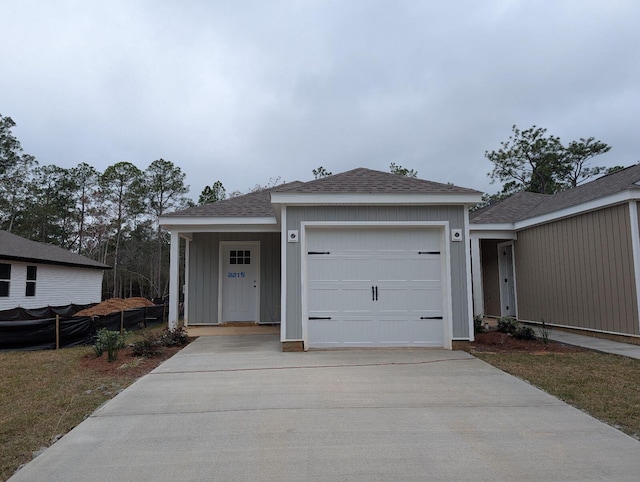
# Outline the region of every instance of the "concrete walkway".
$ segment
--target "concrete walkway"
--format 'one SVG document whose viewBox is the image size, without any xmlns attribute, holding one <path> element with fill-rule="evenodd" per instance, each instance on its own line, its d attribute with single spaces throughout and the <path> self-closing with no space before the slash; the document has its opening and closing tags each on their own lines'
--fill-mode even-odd
<svg viewBox="0 0 640 482">
<path fill-rule="evenodd" d="M 550 330 L 549 337 L 552 340 L 571 345 L 584 347 L 590 349 L 602 352 L 624 356 L 637 359 L 640 359 L 640 345 L 636 345 L 625 343 L 617 342 L 600 338 L 571 333 L 559 330 Z"/>
<path fill-rule="evenodd" d="M 596 480 L 637 481 L 640 473 L 640 442 L 464 352 L 420 349 L 319 351 L 304 353 L 281 353 L 278 335 L 201 337 L 100 408 L 95 413 L 17 473 L 11 481 L 235 481 L 374 480 L 575 481 Z"/>
</svg>

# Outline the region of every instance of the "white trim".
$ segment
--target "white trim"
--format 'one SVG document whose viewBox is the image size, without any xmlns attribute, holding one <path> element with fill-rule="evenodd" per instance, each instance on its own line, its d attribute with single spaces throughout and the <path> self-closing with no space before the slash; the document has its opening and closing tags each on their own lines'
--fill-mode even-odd
<svg viewBox="0 0 640 482">
<path fill-rule="evenodd" d="M 286 206 L 284 206 L 281 211 L 281 224 L 282 228 L 281 231 L 281 290 L 280 327 L 281 331 L 280 336 L 281 342 L 287 341 L 286 339 L 287 325 L 287 250 L 288 241 L 287 243 L 287 217 Z"/>
<path fill-rule="evenodd" d="M 482 278 L 482 270 L 481 239 L 473 234 L 471 234 L 471 241 L 472 285 L 473 301 L 474 305 L 473 314 L 474 317 L 484 314 L 484 291 Z"/>
<path fill-rule="evenodd" d="M 449 221 L 424 221 L 420 222 L 404 221 L 396 221 L 392 222 L 380 221 L 301 221 L 300 226 L 301 288 L 302 328 L 302 337 L 305 349 L 308 350 L 309 343 L 308 332 L 308 295 L 307 278 L 308 274 L 307 261 L 307 228 L 335 228 L 354 229 L 371 227 L 378 228 L 392 228 L 399 227 L 421 229 L 438 228 L 442 231 L 441 242 L 441 247 L 443 254 L 441 267 L 443 276 L 443 331 L 444 335 L 443 346 L 447 349 L 452 349 L 453 329 L 452 315 L 453 311 L 450 246 L 449 227 Z M 286 245 L 286 229 L 283 229 L 283 244 Z"/>
<path fill-rule="evenodd" d="M 465 204 L 472 205 L 481 202 L 481 193 L 365 193 L 299 193 L 271 192 L 271 202 L 274 204 L 307 205 L 356 204 L 376 205 L 393 204 L 408 204 L 412 205 L 429 204 Z"/>
<path fill-rule="evenodd" d="M 280 226 L 275 224 L 228 224 L 220 225 L 216 224 L 210 225 L 200 225 L 187 224 L 183 225 L 162 225 L 167 229 L 171 231 L 178 230 L 182 232 L 183 236 L 189 236 L 194 233 L 243 232 L 280 232 Z"/>
<path fill-rule="evenodd" d="M 218 284 L 218 324 L 225 324 L 222 318 L 223 310 L 223 282 L 225 278 L 223 275 L 224 260 L 224 246 L 252 246 L 256 249 L 252 258 L 255 267 L 256 283 L 255 303 L 254 322 L 259 325 L 260 319 L 260 279 L 261 274 L 260 269 L 260 241 L 231 241 L 225 240 L 219 242 Z"/>
<path fill-rule="evenodd" d="M 464 242 L 466 247 L 465 252 L 466 287 L 467 295 L 467 315 L 469 318 L 469 341 L 474 341 L 474 327 L 473 304 L 472 279 L 471 260 L 471 242 L 469 224 L 469 211 L 468 207 L 464 207 L 464 233 L 465 238 Z"/>
<path fill-rule="evenodd" d="M 638 208 L 637 201 L 633 200 L 629 202 L 630 224 L 634 271 L 636 297 L 638 313 L 638 321 L 640 324 L 640 224 L 638 218 Z"/>
<path fill-rule="evenodd" d="M 190 257 L 190 249 L 192 238 L 185 238 L 185 280 L 183 290 L 184 295 L 183 310 L 183 315 L 184 323 L 185 327 L 188 326 L 188 317 L 189 295 L 189 277 L 190 271 L 189 267 Z"/>
<path fill-rule="evenodd" d="M 170 258 L 169 281 L 169 299 L 168 322 L 168 328 L 173 331 L 177 326 L 179 315 L 179 249 L 180 239 L 178 231 L 171 231 L 170 238 Z"/>
<path fill-rule="evenodd" d="M 517 239 L 517 234 L 514 230 L 513 225 L 506 225 L 502 224 L 496 225 L 478 225 L 470 224 L 470 230 L 471 236 L 480 239 Z"/>
<path fill-rule="evenodd" d="M 495 223 L 471 224 L 471 228 L 472 232 L 490 231 L 513 231 L 522 229 L 576 215 L 618 204 L 640 200 L 640 191 L 634 189 L 624 191 L 608 196 L 600 198 L 573 206 L 535 217 L 522 220 L 511 223 Z M 482 237 L 492 237 L 490 234 Z"/>
<path fill-rule="evenodd" d="M 571 216 L 578 214 L 603 208 L 612 205 L 627 202 L 636 199 L 640 199 L 640 192 L 627 190 L 610 196 L 608 196 L 556 211 L 555 212 L 516 222 L 514 224 L 514 229 L 521 229 Z"/>
<path fill-rule="evenodd" d="M 276 216 L 260 217 L 226 216 L 219 216 L 194 215 L 190 216 L 162 216 L 159 218 L 161 226 L 169 228 L 171 226 L 190 226 L 227 225 L 266 225 L 277 224 Z"/>
<path fill-rule="evenodd" d="M 445 326 L 444 332 L 449 334 L 444 341 L 444 348 L 451 350 L 453 337 L 453 310 L 452 287 L 451 264 L 451 241 L 450 236 L 449 221 L 441 221 L 443 232 L 443 250 L 444 254 L 442 267 L 445 280 L 443 284 L 444 292 L 443 310 L 446 312 L 446 316 L 443 312 L 444 318 Z M 427 223 L 431 225 L 433 223 Z M 436 223 L 432 225 L 438 225 Z"/>
</svg>

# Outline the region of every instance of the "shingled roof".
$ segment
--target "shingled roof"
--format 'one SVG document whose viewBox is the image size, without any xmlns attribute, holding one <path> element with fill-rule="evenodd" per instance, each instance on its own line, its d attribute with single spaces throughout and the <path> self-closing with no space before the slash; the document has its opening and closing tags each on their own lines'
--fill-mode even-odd
<svg viewBox="0 0 640 482">
<path fill-rule="evenodd" d="M 388 193 L 421 194 L 429 193 L 438 194 L 480 194 L 480 192 L 471 189 L 445 184 L 362 168 L 358 168 L 350 171 L 306 182 L 295 181 L 271 188 L 258 191 L 212 203 L 193 207 L 180 211 L 163 215 L 163 218 L 202 217 L 274 217 L 274 210 L 271 201 L 271 193 L 318 194 L 335 194 L 339 193 L 370 194 Z"/>
<path fill-rule="evenodd" d="M 446 184 L 363 168 L 357 168 L 350 171 L 329 176 L 290 187 L 280 186 L 272 191 L 277 192 L 300 193 L 351 193 L 360 194 L 391 193 L 418 193 L 423 194 L 427 193 L 442 194 L 448 193 L 467 194 L 479 194 L 479 191 L 448 184 Z"/>
<path fill-rule="evenodd" d="M 66 250 L 57 246 L 37 242 L 26 239 L 6 231 L 0 231 L 0 260 L 8 260 L 49 264 L 97 269 L 111 269 L 111 267 L 81 255 Z"/>
<path fill-rule="evenodd" d="M 271 188 L 261 190 L 215 202 L 192 207 L 184 210 L 163 215 L 163 217 L 188 217 L 193 216 L 216 217 L 270 217 L 274 216 L 274 211 L 271 202 L 270 196 Z M 298 181 L 295 181 L 278 186 L 278 189 L 292 188 L 303 183 Z"/>
<path fill-rule="evenodd" d="M 558 211 L 626 191 L 640 189 L 640 163 L 626 168 L 619 170 L 577 187 L 551 195 L 547 195 L 522 192 L 511 196 L 499 202 L 470 214 L 471 224 L 509 223 L 533 218 Z"/>
<path fill-rule="evenodd" d="M 519 220 L 529 212 L 551 196 L 549 195 L 527 192 L 523 191 L 481 209 L 470 214 L 470 221 L 476 224 L 511 223 Z"/>
</svg>

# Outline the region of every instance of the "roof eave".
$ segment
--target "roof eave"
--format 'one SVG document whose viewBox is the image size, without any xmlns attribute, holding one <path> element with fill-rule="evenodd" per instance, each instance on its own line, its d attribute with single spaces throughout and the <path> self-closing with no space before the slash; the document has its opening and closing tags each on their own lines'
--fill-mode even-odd
<svg viewBox="0 0 640 482">
<path fill-rule="evenodd" d="M 169 226 L 192 225 L 196 226 L 201 225 L 261 225 L 278 224 L 275 216 L 226 216 L 161 216 L 159 219 L 160 225 L 165 227 Z"/>
<path fill-rule="evenodd" d="M 640 200 L 640 190 L 634 189 L 629 189 L 611 195 L 599 198 L 537 216 L 517 221 L 513 223 L 515 229 L 519 230 L 541 224 L 543 224 L 576 215 L 600 209 L 617 204 Z"/>
<path fill-rule="evenodd" d="M 6 255 L 0 255 L 0 260 L 14 261 L 28 263 L 62 266 L 69 267 L 91 269 L 103 270 L 107 270 L 114 269 L 110 266 L 106 265 L 96 265 L 77 263 L 51 260 L 32 257 L 26 257 Z"/>
<path fill-rule="evenodd" d="M 395 204 L 414 205 L 418 204 L 431 205 L 436 204 L 440 205 L 445 204 L 474 205 L 482 201 L 482 193 L 476 193 L 297 193 L 271 192 L 271 203 L 276 204 L 299 205 L 328 205 L 351 204 L 376 205 Z"/>
<path fill-rule="evenodd" d="M 280 226 L 276 217 L 211 217 L 198 216 L 180 217 L 176 216 L 174 217 L 167 217 L 159 219 L 162 226 L 170 231 L 184 233 L 207 232 L 280 232 Z"/>
</svg>

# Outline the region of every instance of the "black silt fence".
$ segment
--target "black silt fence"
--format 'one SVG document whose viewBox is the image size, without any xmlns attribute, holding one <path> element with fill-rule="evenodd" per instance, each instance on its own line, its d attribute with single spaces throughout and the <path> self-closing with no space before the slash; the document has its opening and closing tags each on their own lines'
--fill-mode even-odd
<svg viewBox="0 0 640 482">
<path fill-rule="evenodd" d="M 12 320 L 0 321 L 0 351 L 21 351 L 51 349 L 92 344 L 98 329 L 105 328 L 114 331 L 126 330 L 133 331 L 146 327 L 164 323 L 165 307 L 161 305 L 127 310 L 105 316 L 89 317 L 57 317 L 34 320 Z"/>
<path fill-rule="evenodd" d="M 41 320 L 49 318 L 55 318 L 57 315 L 61 317 L 70 317 L 82 310 L 95 306 L 95 303 L 82 305 L 73 304 L 62 306 L 58 306 L 54 307 L 50 306 L 34 309 L 16 308 L 8 310 L 0 310 L 0 322 L 7 321 L 34 320 Z"/>
</svg>

